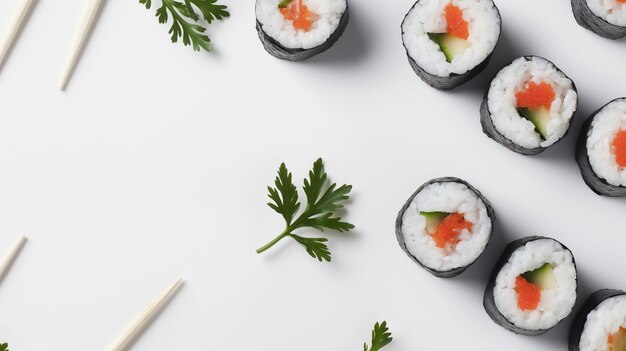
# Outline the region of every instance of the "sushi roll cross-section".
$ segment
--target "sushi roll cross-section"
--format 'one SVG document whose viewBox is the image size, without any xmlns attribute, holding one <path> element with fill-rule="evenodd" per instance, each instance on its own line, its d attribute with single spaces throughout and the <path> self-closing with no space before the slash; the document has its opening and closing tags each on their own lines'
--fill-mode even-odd
<svg viewBox="0 0 626 351">
<path fill-rule="evenodd" d="M 574 83 L 550 61 L 536 56 L 525 56 L 517 59 L 500 71 L 493 80 L 483 100 L 480 111 L 483 130 L 489 137 L 513 151 L 527 155 L 538 154 L 561 139 L 567 134 L 577 107 L 578 97 Z"/>
<path fill-rule="evenodd" d="M 626 292 L 619 290 L 604 289 L 596 292 L 590 296 L 576 316 L 570 332 L 569 343 L 569 351 L 626 351 Z"/>
<path fill-rule="evenodd" d="M 573 14 L 577 22 L 583 27 L 591 31 L 600 36 L 610 39 L 618 39 L 626 37 L 626 0 L 571 0 Z"/>
<path fill-rule="evenodd" d="M 347 0 L 256 0 L 256 25 L 259 37 L 266 51 L 277 58 L 294 61 L 306 60 L 329 49 L 341 36 L 347 25 L 349 17 Z"/>
<path fill-rule="evenodd" d="M 599 195 L 614 197 L 621 197 L 626 196 L 626 98 L 620 98 L 610 102 L 590 116 L 581 130 L 577 146 L 576 157 L 582 176 L 588 186 Z"/>
<path fill-rule="evenodd" d="M 396 223 L 396 237 L 402 249 L 419 265 L 437 277 L 449 278 L 460 274 L 478 259 L 487 246 L 492 234 L 495 217 L 494 212 L 489 202 L 474 188 L 466 182 L 456 178 L 439 178 L 430 181 L 420 187 L 409 199 L 399 213 Z"/>
<path fill-rule="evenodd" d="M 577 298 L 577 275 L 573 255 L 565 246 L 553 239 L 542 237 L 528 237 L 515 241 L 508 245 L 500 259 L 489 281 L 484 297 L 484 307 L 490 317 L 500 326 L 515 333 L 525 335 L 540 335 L 552 328 L 571 313 Z"/>
<path fill-rule="evenodd" d="M 501 23 L 499 11 L 491 0 L 418 0 L 406 15 L 401 27 L 403 43 L 408 57 L 409 62 L 417 75 L 428 84 L 437 89 L 446 90 L 452 89 L 469 80 L 485 68 L 499 38 Z"/>
</svg>

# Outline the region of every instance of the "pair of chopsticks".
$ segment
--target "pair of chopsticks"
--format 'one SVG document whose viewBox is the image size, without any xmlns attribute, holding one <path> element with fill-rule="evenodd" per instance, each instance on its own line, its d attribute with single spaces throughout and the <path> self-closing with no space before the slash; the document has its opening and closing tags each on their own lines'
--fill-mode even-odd
<svg viewBox="0 0 626 351">
<path fill-rule="evenodd" d="M 75 39 L 63 71 L 59 88 L 64 91 L 67 85 L 90 34 L 103 0 L 86 0 L 85 7 L 79 23 Z M 0 68 L 14 43 L 34 3 L 34 0 L 20 0 L 5 35 L 0 43 Z"/>
<path fill-rule="evenodd" d="M 106 351 L 126 351 L 138 337 L 150 324 L 164 308 L 174 296 L 181 286 L 183 282 L 181 278 L 179 278 L 153 301 L 144 310 L 106 349 Z M 0 283 L 6 274 L 19 254 L 26 242 L 27 238 L 21 235 L 0 262 Z"/>
</svg>

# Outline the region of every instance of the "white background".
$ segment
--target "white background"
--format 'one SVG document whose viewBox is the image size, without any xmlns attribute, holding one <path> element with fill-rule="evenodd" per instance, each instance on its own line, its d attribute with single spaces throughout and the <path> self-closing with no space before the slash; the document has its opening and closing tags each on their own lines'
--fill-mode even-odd
<svg viewBox="0 0 626 351">
<path fill-rule="evenodd" d="M 395 338 L 388 350 L 564 350 L 571 318 L 543 337 L 515 336 L 492 323 L 481 306 L 486 277 L 506 242 L 531 234 L 551 235 L 572 248 L 578 264 L 582 298 L 601 287 L 626 288 L 624 212 L 626 201 L 598 197 L 584 185 L 573 158 L 575 139 L 584 117 L 611 99 L 625 95 L 624 41 L 609 41 L 596 36 L 575 24 L 568 0 L 497 1 L 503 17 L 503 33 L 492 64 L 477 79 L 452 92 L 439 92 L 422 83 L 408 65 L 400 36 L 400 23 L 414 0 L 379 1 L 353 0 L 348 30 L 332 50 L 302 64 L 275 59 L 264 51 L 254 30 L 254 1 L 227 1 L 233 17 L 208 29 L 217 49 L 212 54 L 194 53 L 191 48 L 170 44 L 166 27 L 135 1 L 109 0 L 65 94 L 56 89 L 82 6 L 82 0 L 40 0 L 0 75 L 0 252 L 4 252 L 20 233 L 29 236 L 29 242 L 0 288 L 0 338 L 10 343 L 12 351 L 64 350 L 69 351 L 102 350 L 155 296 L 180 275 L 187 283 L 162 315 L 135 345 L 134 350 L 360 350 L 375 321 L 387 319 Z M 400 250 L 393 231 L 397 210 L 422 182 L 444 174 L 468 179 L 492 201 L 498 216 L 495 239 L 479 262 L 458 279 L 438 280 L 418 267 Z M 570 135 L 543 155 L 523 158 L 490 140 L 480 130 L 478 107 L 489 80 L 503 64 L 522 54 L 539 54 L 555 62 L 579 86 L 580 108 Z M 315 158 L 323 157 L 332 180 L 355 186 L 345 219 L 358 227 L 350 234 L 329 233 L 333 262 L 318 263 L 293 241 L 286 240 L 261 256 L 253 251 L 282 231 L 282 218 L 266 206 L 266 186 L 272 183 L 279 164 L 285 161 L 300 185 Z M 4 30 L 17 0 L 0 1 L 0 30 Z"/>
</svg>

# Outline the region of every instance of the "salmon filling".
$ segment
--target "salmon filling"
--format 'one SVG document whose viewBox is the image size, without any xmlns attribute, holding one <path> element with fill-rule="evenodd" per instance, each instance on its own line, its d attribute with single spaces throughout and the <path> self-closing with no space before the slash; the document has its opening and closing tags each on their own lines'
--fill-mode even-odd
<svg viewBox="0 0 626 351">
<path fill-rule="evenodd" d="M 527 108 L 534 109 L 542 107 L 549 110 L 556 96 L 556 95 L 552 87 L 549 83 L 545 82 L 540 83 L 530 82 L 525 90 L 516 93 L 517 105 L 518 108 Z"/>
<path fill-rule="evenodd" d="M 469 36 L 469 27 L 468 22 L 463 19 L 463 11 L 459 7 L 450 3 L 445 7 L 444 14 L 446 21 L 446 32 L 456 37 L 461 38 L 467 40 Z"/>
<path fill-rule="evenodd" d="M 427 227 L 427 231 L 435 242 L 436 246 L 441 249 L 448 248 L 454 248 L 460 241 L 460 235 L 464 229 L 472 231 L 472 223 L 466 220 L 462 214 L 458 213 L 450 213 L 437 212 L 429 214 L 430 222 Z"/>
<path fill-rule="evenodd" d="M 280 11 L 285 19 L 291 21 L 295 29 L 305 31 L 309 31 L 313 27 L 313 23 L 316 21 L 319 16 L 313 12 L 309 10 L 307 6 L 303 2 L 303 0 L 284 0 L 279 3 Z"/>
<path fill-rule="evenodd" d="M 626 168 L 626 130 L 620 130 L 615 137 L 612 144 L 616 162 L 620 168 Z"/>
<path fill-rule="evenodd" d="M 555 99 L 556 95 L 552 86 L 546 82 L 542 82 L 538 84 L 534 82 L 530 82 L 525 89 L 515 94 L 516 98 L 516 104 L 519 115 L 530 121 L 535 127 L 536 132 L 541 136 L 542 140 L 546 140 L 549 134 L 548 130 L 548 126 L 552 118 L 550 111 L 552 103 Z"/>
<path fill-rule="evenodd" d="M 608 350 L 611 351 L 626 351 L 626 328 L 620 327 L 620 329 L 615 333 L 608 336 Z"/>
<path fill-rule="evenodd" d="M 531 311 L 537 309 L 538 306 L 541 299 L 541 292 L 540 288 L 533 284 L 528 282 L 526 279 L 519 275 L 516 279 L 516 283 L 515 290 L 518 296 L 518 308 L 523 311 Z"/>
</svg>

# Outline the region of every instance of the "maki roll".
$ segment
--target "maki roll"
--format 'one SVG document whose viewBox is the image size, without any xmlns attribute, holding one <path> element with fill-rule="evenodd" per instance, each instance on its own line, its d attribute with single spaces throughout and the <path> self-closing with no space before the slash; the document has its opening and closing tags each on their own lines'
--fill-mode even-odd
<svg viewBox="0 0 626 351">
<path fill-rule="evenodd" d="M 421 186 L 408 200 L 399 212 L 396 222 L 396 236 L 400 246 L 413 261 L 437 277 L 448 278 L 459 275 L 478 259 L 485 249 L 490 239 L 493 229 L 495 218 L 494 210 L 481 193 L 465 181 L 457 178 L 449 177 L 434 179 Z"/>
<path fill-rule="evenodd" d="M 626 0 L 571 0 L 573 14 L 577 22 L 583 27 L 600 36 L 610 39 L 619 39 L 626 36 Z"/>
<path fill-rule="evenodd" d="M 480 110 L 482 127 L 485 134 L 497 142 L 515 152 L 526 155 L 532 155 L 540 153 L 564 137 L 568 131 L 573 117 L 577 108 L 577 92 L 574 83 L 551 62 L 543 58 L 535 56 L 526 56 L 517 59 L 500 71 L 492 81 L 488 90 L 484 97 Z"/>
<path fill-rule="evenodd" d="M 504 328 L 517 334 L 533 336 L 543 334 L 553 327 L 570 314 L 575 304 L 577 297 L 577 275 L 574 258 L 570 250 L 556 240 L 544 237 L 533 236 L 514 241 L 507 246 L 492 274 L 485 292 L 483 303 L 485 310 L 494 322 Z"/>
<path fill-rule="evenodd" d="M 619 98 L 612 101 L 594 113 L 585 123 L 580 133 L 576 153 L 576 158 L 583 178 L 588 186 L 599 195 L 614 197 L 621 197 L 626 196 L 626 98 Z"/>
<path fill-rule="evenodd" d="M 293 61 L 299 61 L 308 59 L 329 49 L 341 36 L 347 25 L 349 17 L 347 0 L 256 0 L 256 26 L 260 40 L 267 52 L 278 58 Z"/>
<path fill-rule="evenodd" d="M 595 351 L 599 350 L 616 351 L 621 351 L 626 350 L 626 292 L 619 290 L 613 290 L 605 289 L 596 292 L 590 296 L 576 316 L 570 332 L 569 343 L 569 351 Z"/>
<path fill-rule="evenodd" d="M 403 43 L 411 66 L 417 75 L 428 84 L 437 89 L 444 90 L 452 89 L 468 81 L 485 68 L 498 41 L 501 29 L 501 20 L 499 12 L 492 0 L 418 0 L 408 12 L 401 26 Z"/>
</svg>

